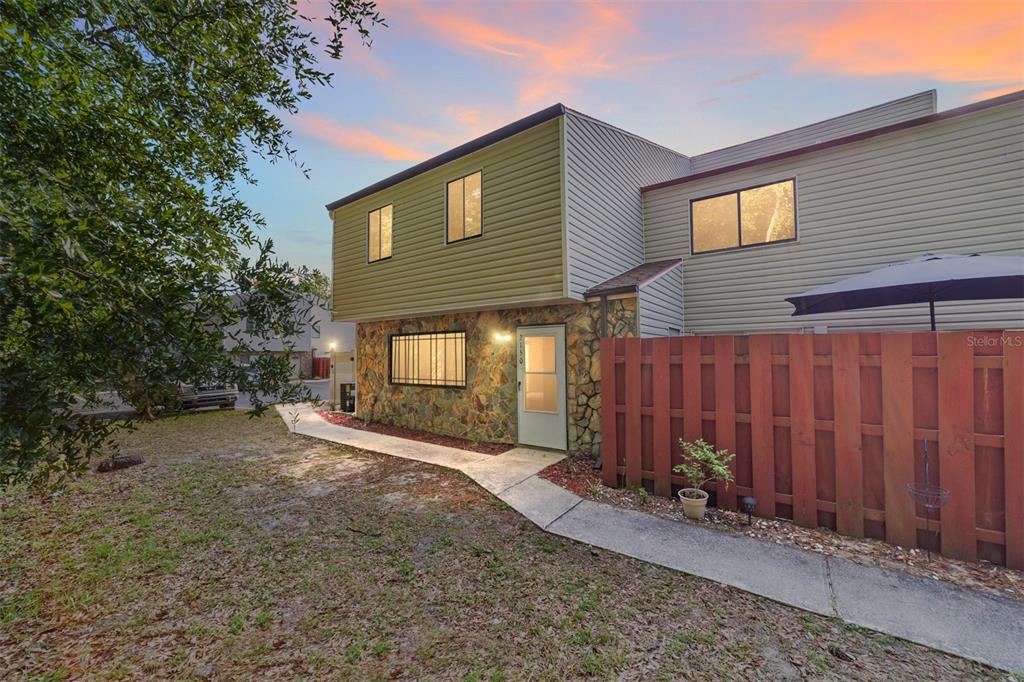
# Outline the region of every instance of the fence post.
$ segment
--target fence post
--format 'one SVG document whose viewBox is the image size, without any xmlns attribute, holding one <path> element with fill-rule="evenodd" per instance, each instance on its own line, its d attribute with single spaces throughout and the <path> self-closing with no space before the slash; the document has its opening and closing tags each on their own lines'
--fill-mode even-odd
<svg viewBox="0 0 1024 682">
<path fill-rule="evenodd" d="M 772 336 L 763 334 L 749 336 L 750 405 L 752 446 L 751 450 L 753 487 L 754 495 L 758 500 L 756 515 L 766 518 L 775 518 L 775 507 L 774 415 L 773 410 L 772 367 Z"/>
<path fill-rule="evenodd" d="M 862 438 L 861 430 L 860 367 L 859 335 L 851 333 L 834 335 L 832 341 L 834 430 L 836 485 L 837 531 L 843 534 L 859 537 L 864 537 Z"/>
<path fill-rule="evenodd" d="M 617 420 L 615 354 L 615 339 L 606 337 L 600 340 L 601 384 L 600 388 L 601 402 L 601 420 L 602 440 L 601 444 L 602 482 L 609 487 L 618 487 Z"/>
<path fill-rule="evenodd" d="M 724 448 L 735 454 L 736 446 L 734 336 L 715 336 L 714 340 L 715 352 L 715 424 L 715 446 L 720 449 Z M 717 503 L 720 508 L 735 509 L 737 505 L 734 485 L 719 481 L 717 487 Z M 729 465 L 735 479 L 736 462 L 734 457 Z"/>
<path fill-rule="evenodd" d="M 641 486 L 642 432 L 641 383 L 641 354 L 642 340 L 638 338 L 627 338 L 622 341 L 625 345 L 625 397 L 626 401 L 625 430 L 625 473 L 627 485 L 637 487 Z"/>
<path fill-rule="evenodd" d="M 938 377 L 939 441 L 936 450 L 939 461 L 940 485 L 949 490 L 949 500 L 940 512 L 941 524 L 941 550 L 944 555 L 974 561 L 977 556 L 974 448 L 974 404 L 973 395 L 974 353 L 965 333 L 941 332 L 938 336 Z"/>
<path fill-rule="evenodd" d="M 790 415 L 793 491 L 793 507 L 794 521 L 801 526 L 813 528 L 818 525 L 818 512 L 814 407 L 813 378 L 813 335 L 791 335 L 789 340 Z"/>
<path fill-rule="evenodd" d="M 881 334 L 881 359 L 884 493 L 886 542 L 912 548 L 917 546 L 916 504 L 906 487 L 914 481 L 913 397 L 912 333 Z"/>
<path fill-rule="evenodd" d="M 657 338 L 652 340 L 653 442 L 654 494 L 664 496 L 671 496 L 671 470 L 670 387 L 670 338 Z"/>
<path fill-rule="evenodd" d="M 1024 332 L 1008 337 L 1003 346 L 1004 425 L 1004 461 L 1006 564 L 1009 568 L 1024 570 L 1024 346 L 1019 345 L 1024 338 Z"/>
</svg>

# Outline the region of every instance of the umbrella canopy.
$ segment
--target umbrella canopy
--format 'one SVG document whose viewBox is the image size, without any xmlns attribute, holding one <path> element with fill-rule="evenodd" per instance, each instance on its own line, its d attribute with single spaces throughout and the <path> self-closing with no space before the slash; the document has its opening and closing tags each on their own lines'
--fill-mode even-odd
<svg viewBox="0 0 1024 682">
<path fill-rule="evenodd" d="M 850 277 L 844 280 L 809 290 L 798 296 L 785 298 L 795 306 L 794 316 L 837 311 L 926 302 L 930 304 L 931 326 L 935 330 L 934 302 L 941 301 L 1024 298 L 1024 258 L 1013 256 L 995 256 L 940 254 L 926 254 L 916 258 Z"/>
</svg>

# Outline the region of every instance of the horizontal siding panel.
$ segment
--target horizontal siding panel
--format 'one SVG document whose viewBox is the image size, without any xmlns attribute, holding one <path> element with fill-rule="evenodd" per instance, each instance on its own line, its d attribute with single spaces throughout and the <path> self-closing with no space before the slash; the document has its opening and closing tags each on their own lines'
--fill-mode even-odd
<svg viewBox="0 0 1024 682">
<path fill-rule="evenodd" d="M 688 161 L 686 157 L 584 116 L 569 111 L 566 115 L 566 218 L 569 296 L 580 299 L 587 289 L 643 262 L 644 246 L 642 207 L 640 187 L 680 176 L 687 171 Z"/>
<path fill-rule="evenodd" d="M 562 216 L 561 116 L 334 211 L 334 318 L 342 320 L 385 319 L 467 308 L 484 308 L 564 299 Z M 478 170 L 482 171 L 482 237 L 445 245 L 445 183 Z M 389 203 L 394 205 L 393 258 L 367 264 L 367 211 Z"/>
<path fill-rule="evenodd" d="M 936 91 L 928 91 L 806 126 L 692 157 L 692 173 L 698 173 L 818 143 L 916 118 L 935 113 Z"/>
<path fill-rule="evenodd" d="M 638 296 L 639 304 L 638 312 L 641 337 L 668 336 L 683 330 L 683 310 L 682 291 L 683 281 L 681 263 L 667 271 L 654 280 L 640 287 Z"/>
<path fill-rule="evenodd" d="M 806 329 L 814 327 L 872 329 L 927 328 L 928 305 L 904 306 L 795 317 L 784 298 L 824 284 L 928 252 L 1024 255 L 1024 102 L 1011 103 L 784 160 L 644 193 L 646 260 L 683 257 L 685 323 L 687 331 L 715 334 Z M 689 200 L 695 198 L 788 177 L 797 177 L 798 242 L 693 256 L 689 252 Z M 1024 328 L 1024 303 L 1017 301 L 937 303 L 937 321 L 940 328 Z"/>
</svg>

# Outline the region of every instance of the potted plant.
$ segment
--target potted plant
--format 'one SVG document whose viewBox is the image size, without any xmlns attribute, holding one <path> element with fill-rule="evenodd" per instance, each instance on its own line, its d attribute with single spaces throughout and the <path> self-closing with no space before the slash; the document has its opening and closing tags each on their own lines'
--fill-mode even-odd
<svg viewBox="0 0 1024 682">
<path fill-rule="evenodd" d="M 707 483 L 713 481 L 733 481 L 733 474 L 728 465 L 735 455 L 724 449 L 718 450 L 701 438 L 691 442 L 679 439 L 683 460 L 681 464 L 674 467 L 674 471 L 683 475 L 690 487 L 681 489 L 678 494 L 684 508 L 684 514 L 689 518 L 700 520 L 704 517 L 709 494 L 701 488 Z"/>
</svg>

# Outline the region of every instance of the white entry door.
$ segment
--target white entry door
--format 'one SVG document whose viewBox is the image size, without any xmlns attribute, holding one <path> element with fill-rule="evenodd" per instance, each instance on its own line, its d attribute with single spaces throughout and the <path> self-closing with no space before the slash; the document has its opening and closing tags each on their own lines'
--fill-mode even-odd
<svg viewBox="0 0 1024 682">
<path fill-rule="evenodd" d="M 565 331 L 562 325 L 551 326 L 523 327 L 517 329 L 518 429 L 518 440 L 520 444 L 563 450 L 567 447 L 566 385 L 565 376 Z"/>
</svg>

